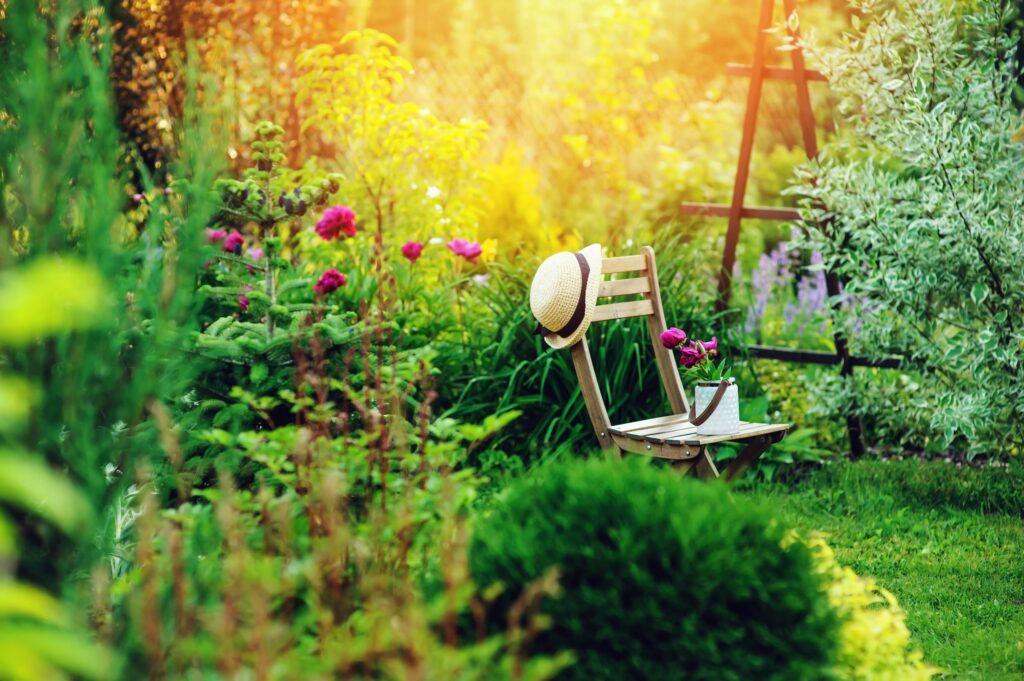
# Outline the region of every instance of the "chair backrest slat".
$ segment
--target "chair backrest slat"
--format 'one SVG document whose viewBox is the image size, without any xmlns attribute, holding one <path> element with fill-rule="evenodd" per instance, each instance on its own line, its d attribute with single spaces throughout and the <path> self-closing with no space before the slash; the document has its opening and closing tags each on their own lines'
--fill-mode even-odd
<svg viewBox="0 0 1024 681">
<path fill-rule="evenodd" d="M 653 315 L 655 311 L 650 300 L 645 299 L 641 300 L 613 303 L 596 306 L 592 319 L 593 322 L 597 322 L 610 320 Z"/>
<path fill-rule="evenodd" d="M 648 246 L 641 249 L 640 255 L 605 258 L 602 263 L 603 274 L 616 274 L 635 271 L 641 276 L 600 282 L 599 297 L 632 296 L 641 295 L 641 299 L 597 305 L 591 321 L 595 322 L 636 317 L 646 317 L 651 342 L 662 383 L 673 413 L 687 414 L 689 409 L 673 353 L 661 346 L 660 335 L 666 328 L 653 249 Z M 599 387 L 585 336 L 570 350 L 588 413 L 601 446 L 607 449 L 616 447 L 609 433 L 610 423 L 605 403 Z"/>
<path fill-rule="evenodd" d="M 599 297 L 609 297 L 647 293 L 652 289 L 648 276 L 607 281 L 601 282 L 599 290 Z"/>
<path fill-rule="evenodd" d="M 602 270 L 604 274 L 610 274 L 635 271 L 642 272 L 647 270 L 647 262 L 643 255 L 634 255 L 608 258 L 604 258 L 602 264 Z"/>
</svg>

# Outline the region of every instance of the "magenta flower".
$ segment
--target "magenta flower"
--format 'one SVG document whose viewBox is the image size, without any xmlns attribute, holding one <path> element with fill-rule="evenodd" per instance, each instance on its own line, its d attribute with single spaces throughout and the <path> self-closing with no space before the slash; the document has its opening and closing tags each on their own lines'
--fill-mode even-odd
<svg viewBox="0 0 1024 681">
<path fill-rule="evenodd" d="M 236 255 L 240 255 L 244 244 L 244 239 L 240 233 L 236 230 L 232 230 L 224 239 L 222 247 L 225 252 L 232 253 Z"/>
<path fill-rule="evenodd" d="M 328 241 L 339 238 L 342 234 L 347 237 L 354 237 L 357 233 L 355 212 L 349 207 L 344 205 L 336 205 L 327 209 L 321 218 L 316 224 L 315 230 L 320 237 Z"/>
<path fill-rule="evenodd" d="M 713 357 L 717 355 L 718 342 L 717 337 L 713 337 L 708 341 L 703 341 L 698 343 L 703 346 L 704 350 L 709 357 Z"/>
<path fill-rule="evenodd" d="M 422 243 L 415 241 L 407 241 L 401 248 L 402 255 L 411 262 L 416 262 L 420 257 L 424 247 Z"/>
<path fill-rule="evenodd" d="M 238 306 L 240 311 L 244 313 L 248 310 L 250 303 L 250 299 L 244 295 L 240 295 L 237 299 Z"/>
<path fill-rule="evenodd" d="M 207 242 L 212 244 L 220 241 L 226 238 L 226 234 L 225 230 L 221 229 L 215 229 L 207 228 L 206 233 Z"/>
<path fill-rule="evenodd" d="M 477 257 L 482 254 L 482 248 L 480 244 L 475 242 L 471 242 L 460 238 L 454 238 L 447 244 L 449 249 L 454 253 L 466 259 L 471 262 L 475 262 Z"/>
<path fill-rule="evenodd" d="M 685 368 L 689 369 L 694 367 L 704 359 L 705 355 L 695 343 L 692 342 L 688 345 L 684 346 L 679 349 L 679 361 Z"/>
<path fill-rule="evenodd" d="M 347 284 L 347 278 L 335 268 L 331 268 L 323 273 L 313 288 L 317 296 L 321 296 L 326 295 Z"/>
<path fill-rule="evenodd" d="M 672 350 L 687 340 L 687 335 L 684 331 L 675 327 L 671 327 L 660 334 L 660 340 L 664 348 Z"/>
</svg>

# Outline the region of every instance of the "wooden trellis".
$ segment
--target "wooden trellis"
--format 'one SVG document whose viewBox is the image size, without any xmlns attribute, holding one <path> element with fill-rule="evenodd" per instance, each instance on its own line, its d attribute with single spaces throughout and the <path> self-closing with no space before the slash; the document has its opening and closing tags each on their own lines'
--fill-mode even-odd
<svg viewBox="0 0 1024 681">
<path fill-rule="evenodd" d="M 791 68 L 767 66 L 768 42 L 776 0 L 762 0 L 752 63 L 748 65 L 730 64 L 726 68 L 730 75 L 750 77 L 735 181 L 730 204 L 683 203 L 680 208 L 682 215 L 726 217 L 728 222 L 721 269 L 718 280 L 720 310 L 727 307 L 731 298 L 732 276 L 742 219 L 746 218 L 797 222 L 801 218 L 797 209 L 782 207 L 752 207 L 744 205 L 763 86 L 765 79 L 793 81 L 804 150 L 811 160 L 818 155 L 815 123 L 811 105 L 808 82 L 826 80 L 821 73 L 807 68 L 799 39 L 799 27 L 796 18 L 796 0 L 782 0 L 787 30 L 791 39 L 790 52 Z M 851 375 L 855 366 L 897 368 L 900 362 L 898 358 L 874 359 L 850 355 L 845 336 L 837 329 L 834 334 L 835 353 L 756 345 L 748 347 L 754 357 L 783 361 L 840 366 L 840 374 L 845 377 Z M 851 413 L 846 416 L 852 458 L 863 455 L 862 425 L 858 416 Z M 840 281 L 834 272 L 826 271 L 826 289 L 830 299 L 840 295 Z"/>
</svg>

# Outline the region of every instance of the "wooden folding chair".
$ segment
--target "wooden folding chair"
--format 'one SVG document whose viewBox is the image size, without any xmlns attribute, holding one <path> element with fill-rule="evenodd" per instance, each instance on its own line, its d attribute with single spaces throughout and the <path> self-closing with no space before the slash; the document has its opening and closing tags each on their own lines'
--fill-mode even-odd
<svg viewBox="0 0 1024 681">
<path fill-rule="evenodd" d="M 733 480 L 750 465 L 772 444 L 782 439 L 791 424 L 770 424 L 741 422 L 739 432 L 729 435 L 698 436 L 694 425 L 689 423 L 690 408 L 683 389 L 673 353 L 662 346 L 659 337 L 666 327 L 653 249 L 647 246 L 638 255 L 603 258 L 603 274 L 638 273 L 636 277 L 601 281 L 598 298 L 641 295 L 643 299 L 598 304 L 591 323 L 635 317 L 646 317 L 651 341 L 662 382 L 673 414 L 612 426 L 598 385 L 585 334 L 570 350 L 590 420 L 602 449 L 638 453 L 671 460 L 675 466 L 685 472 L 695 467 L 698 477 L 717 479 L 719 472 L 707 449 L 709 445 L 725 442 L 742 442 L 744 447 L 723 473 L 726 480 Z"/>
</svg>

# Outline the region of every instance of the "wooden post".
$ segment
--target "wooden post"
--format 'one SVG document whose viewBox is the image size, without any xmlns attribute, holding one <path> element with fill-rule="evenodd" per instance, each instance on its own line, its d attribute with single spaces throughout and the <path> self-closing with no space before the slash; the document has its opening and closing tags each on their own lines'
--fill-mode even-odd
<svg viewBox="0 0 1024 681">
<path fill-rule="evenodd" d="M 797 102 L 805 150 L 809 159 L 815 159 L 818 154 L 814 117 L 812 113 L 804 59 L 802 49 L 795 49 L 790 52 L 796 88 Z M 858 459 L 864 454 L 861 418 L 850 411 L 846 417 L 851 455 L 851 459 Z M 845 335 L 836 327 L 833 335 L 836 352 L 841 361 L 840 374 L 844 381 L 849 380 L 853 373 L 853 368 Z M 793 41 L 799 39 L 798 25 L 791 24 L 790 19 L 796 12 L 796 0 L 783 0 L 788 30 Z M 837 300 L 841 292 L 840 280 L 837 274 L 830 269 L 826 273 L 826 289 L 830 300 Z"/>
<path fill-rule="evenodd" d="M 685 203 L 680 206 L 682 215 L 727 217 L 728 221 L 721 268 L 718 279 L 719 297 L 715 307 L 721 312 L 727 309 L 731 298 L 732 275 L 742 219 L 749 218 L 786 220 L 795 221 L 800 218 L 798 212 L 790 208 L 750 207 L 744 205 L 763 83 L 766 78 L 791 80 L 794 85 L 803 145 L 808 158 L 816 158 L 818 154 L 815 122 L 811 105 L 808 82 L 825 80 L 821 73 L 807 69 L 802 49 L 799 45 L 799 30 L 796 0 L 782 0 L 787 31 L 794 44 L 790 51 L 791 69 L 766 66 L 766 56 L 775 0 L 762 0 L 752 63 L 748 65 L 729 64 L 729 74 L 750 76 L 737 168 L 731 202 L 728 206 L 702 203 Z M 898 360 L 873 364 L 862 358 L 850 357 L 847 340 L 837 329 L 834 333 L 835 354 L 830 361 L 811 353 L 781 348 L 755 348 L 755 355 L 790 361 L 812 361 L 816 363 L 835 363 L 840 365 L 840 375 L 845 379 L 851 376 L 855 365 L 898 365 Z M 861 418 L 851 413 L 846 416 L 852 458 L 857 459 L 864 453 Z M 834 300 L 841 292 L 841 284 L 835 272 L 827 271 L 826 286 L 829 297 Z"/>
<path fill-rule="evenodd" d="M 751 76 L 748 89 L 741 142 L 733 192 L 728 215 L 728 224 L 718 285 L 719 291 L 718 307 L 720 312 L 725 309 L 731 296 L 732 269 L 734 265 L 744 201 L 748 180 L 764 76 L 768 33 L 770 27 L 775 0 L 762 0 L 760 15 L 751 68 Z"/>
</svg>

